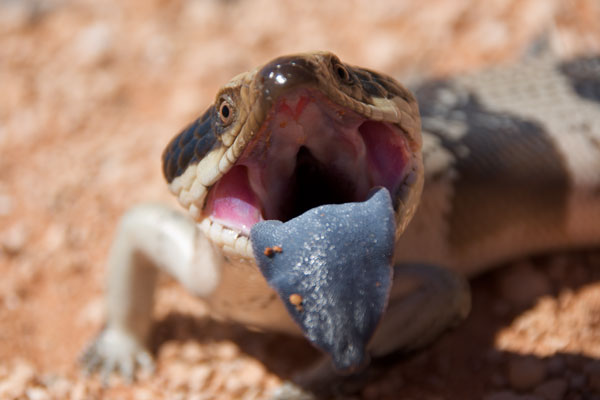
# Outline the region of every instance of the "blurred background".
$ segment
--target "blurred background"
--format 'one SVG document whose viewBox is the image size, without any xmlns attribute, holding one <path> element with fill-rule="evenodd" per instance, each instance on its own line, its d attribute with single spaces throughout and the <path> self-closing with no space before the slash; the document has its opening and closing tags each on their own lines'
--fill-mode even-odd
<svg viewBox="0 0 600 400">
<path fill-rule="evenodd" d="M 307 344 L 274 335 L 258 335 L 234 326 L 208 321 L 205 307 L 166 281 L 158 299 L 155 341 L 158 360 L 158 372 L 129 388 L 116 381 L 111 389 L 102 388 L 96 378 L 84 378 L 77 366 L 77 354 L 103 325 L 104 262 L 119 216 L 135 202 L 154 200 L 176 205 L 163 182 L 159 157 L 168 140 L 209 105 L 217 89 L 231 77 L 285 53 L 312 50 L 330 50 L 347 62 L 382 71 L 406 82 L 472 71 L 494 65 L 511 63 L 549 51 L 560 57 L 600 53 L 600 0 L 350 0 L 346 1 L 192 0 L 0 0 L 0 399 L 101 398 L 146 399 L 173 398 L 264 398 L 284 379 L 311 360 L 315 353 Z M 538 386 L 552 378 L 545 360 L 557 347 L 552 346 L 532 359 L 517 357 L 516 368 L 503 352 L 530 354 L 536 349 L 506 335 L 500 352 L 494 335 L 502 329 L 519 333 L 515 314 L 507 313 L 494 285 L 484 278 L 475 289 L 499 315 L 478 321 L 477 309 L 469 326 L 422 356 L 396 366 L 362 390 L 362 398 L 399 398 L 399 393 L 417 398 L 479 398 L 493 392 L 525 390 L 510 377 L 514 368 L 544 372 Z M 563 377 L 551 393 L 584 393 L 571 384 L 600 391 L 600 367 L 593 363 L 600 354 L 599 339 L 592 339 L 571 352 L 584 356 L 577 383 Z M 553 258 L 551 263 L 569 265 L 574 262 L 589 263 L 590 255 Z M 551 325 L 537 334 L 560 329 Z M 592 298 L 593 306 L 600 310 L 600 301 Z M 569 363 L 561 358 L 558 368 Z"/>
</svg>

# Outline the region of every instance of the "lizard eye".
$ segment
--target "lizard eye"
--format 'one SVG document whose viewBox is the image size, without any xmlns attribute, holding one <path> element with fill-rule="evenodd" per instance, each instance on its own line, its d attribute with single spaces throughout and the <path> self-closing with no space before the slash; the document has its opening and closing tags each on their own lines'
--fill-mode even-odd
<svg viewBox="0 0 600 400">
<path fill-rule="evenodd" d="M 228 100 L 224 99 L 222 99 L 219 108 L 219 116 L 223 125 L 226 126 L 230 124 L 233 120 L 234 114 L 233 106 L 232 105 Z"/>
<path fill-rule="evenodd" d="M 333 69 L 335 73 L 342 82 L 346 83 L 350 83 L 352 82 L 352 78 L 349 72 L 345 66 L 340 63 L 334 63 L 333 65 Z"/>
</svg>

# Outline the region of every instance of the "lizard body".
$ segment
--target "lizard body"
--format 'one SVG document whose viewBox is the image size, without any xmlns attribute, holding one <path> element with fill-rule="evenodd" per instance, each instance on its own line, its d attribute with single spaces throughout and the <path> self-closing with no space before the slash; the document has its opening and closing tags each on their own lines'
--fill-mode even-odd
<svg viewBox="0 0 600 400">
<path fill-rule="evenodd" d="M 374 333 L 363 339 L 372 357 L 421 347 L 466 317 L 471 303 L 468 288 L 462 277 L 478 274 L 504 261 L 530 254 L 575 247 L 594 246 L 600 242 L 600 57 L 588 57 L 565 62 L 543 59 L 510 68 L 489 71 L 476 75 L 426 83 L 415 89 L 416 99 L 393 79 L 371 71 L 345 65 L 330 53 L 314 53 L 281 58 L 233 79 L 217 95 L 214 105 L 173 139 L 164 154 L 164 170 L 168 183 L 192 218 L 160 205 L 139 205 L 124 216 L 109 258 L 108 325 L 85 354 L 89 369 L 101 367 L 105 375 L 116 369 L 131 377 L 137 365 L 150 366 L 152 361 L 144 345 L 149 333 L 156 270 L 168 272 L 193 293 L 205 299 L 217 313 L 248 326 L 302 335 L 303 331 L 285 306 L 285 298 L 265 279 L 264 266 L 256 266 L 257 252 L 252 250 L 251 228 L 264 220 L 304 218 L 315 205 L 365 201 L 370 188 L 383 186 L 391 195 L 396 230 L 393 269 L 385 312 Z M 326 194 L 321 198 L 305 194 L 313 191 Z M 302 295 L 293 303 L 301 312 Z M 281 176 L 295 180 L 289 185 Z"/>
</svg>

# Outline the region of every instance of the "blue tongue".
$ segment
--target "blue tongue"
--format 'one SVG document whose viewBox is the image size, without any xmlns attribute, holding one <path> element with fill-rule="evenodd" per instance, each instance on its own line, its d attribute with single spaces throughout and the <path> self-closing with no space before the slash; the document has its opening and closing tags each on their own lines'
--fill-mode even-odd
<svg viewBox="0 0 600 400">
<path fill-rule="evenodd" d="M 395 231 L 394 213 L 389 192 L 384 187 L 375 191 L 368 200 L 358 203 L 319 206 L 285 223 L 273 219 L 255 224 L 250 235 L 256 260 L 262 273 L 271 287 L 277 291 L 291 316 L 301 328 L 307 339 L 331 356 L 335 368 L 344 372 L 352 372 L 368 362 L 366 347 L 385 310 L 392 279 L 392 261 Z"/>
</svg>

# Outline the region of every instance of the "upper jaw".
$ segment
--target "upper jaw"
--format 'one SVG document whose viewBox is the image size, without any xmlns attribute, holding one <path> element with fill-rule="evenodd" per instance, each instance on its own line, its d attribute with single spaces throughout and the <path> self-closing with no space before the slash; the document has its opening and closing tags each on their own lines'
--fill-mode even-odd
<svg viewBox="0 0 600 400">
<path fill-rule="evenodd" d="M 235 89 L 236 100 L 249 106 L 240 109 L 240 118 L 242 123 L 238 128 L 222 134 L 223 143 L 229 147 L 230 158 L 237 159 L 248 143 L 253 138 L 277 100 L 284 95 L 301 88 L 312 88 L 322 93 L 330 102 L 357 113 L 367 119 L 395 124 L 403 130 L 412 152 L 419 152 L 422 144 L 418 104 L 412 94 L 395 82 L 389 82 L 396 86 L 388 89 L 400 92 L 395 96 L 383 96 L 365 92 L 374 82 L 363 82 L 361 77 L 353 76 L 354 82 L 350 85 L 339 81 L 334 70 L 336 65 L 343 65 L 336 56 L 328 52 L 311 53 L 285 56 L 280 57 L 249 73 L 238 75 L 216 95 L 217 102 L 222 94 Z M 349 72 L 353 75 L 353 68 L 346 66 Z M 375 74 L 372 70 L 369 74 Z"/>
</svg>

